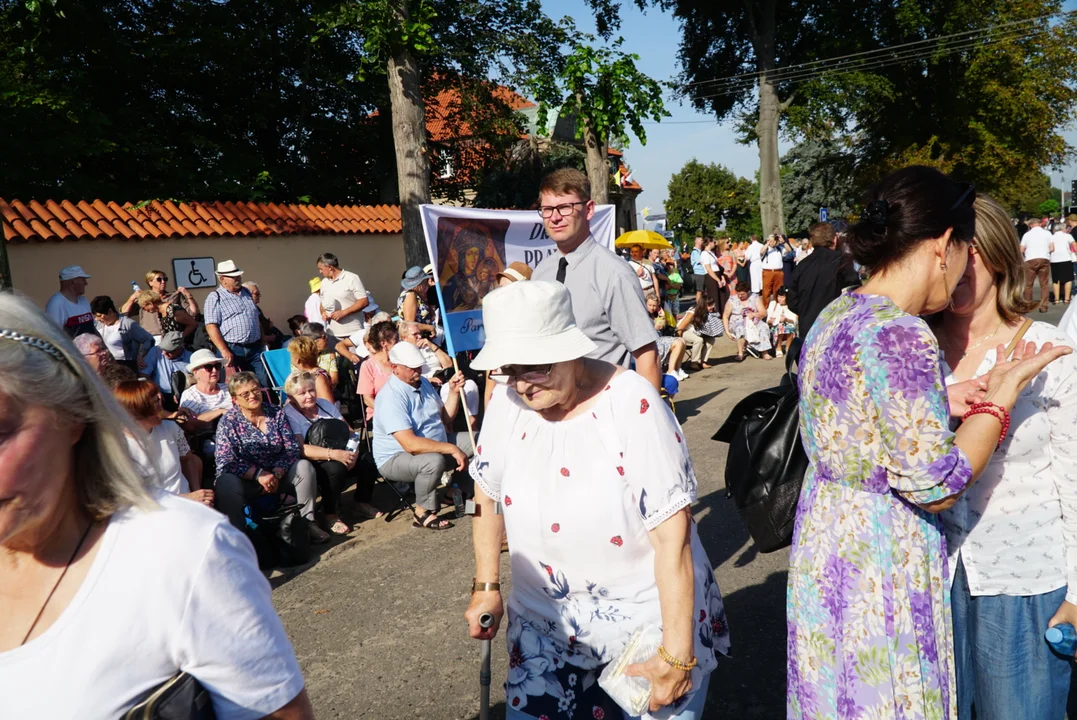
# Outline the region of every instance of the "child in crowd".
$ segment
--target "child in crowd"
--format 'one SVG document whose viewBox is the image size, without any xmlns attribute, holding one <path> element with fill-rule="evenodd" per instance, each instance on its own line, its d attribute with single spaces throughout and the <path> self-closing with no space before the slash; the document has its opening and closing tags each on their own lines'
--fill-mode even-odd
<svg viewBox="0 0 1077 720">
<path fill-rule="evenodd" d="M 776 357 L 782 357 L 789 347 L 796 332 L 797 316 L 787 305 L 788 287 L 782 287 L 777 291 L 775 299 L 771 301 L 767 313 L 767 323 L 770 328 L 772 343 L 776 350 Z"/>
</svg>

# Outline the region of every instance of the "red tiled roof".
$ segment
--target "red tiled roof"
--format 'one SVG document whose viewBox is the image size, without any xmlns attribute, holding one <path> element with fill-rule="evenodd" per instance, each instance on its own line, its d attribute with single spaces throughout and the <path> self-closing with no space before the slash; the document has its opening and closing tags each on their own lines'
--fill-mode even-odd
<svg viewBox="0 0 1077 720">
<path fill-rule="evenodd" d="M 429 139 L 433 142 L 445 142 L 469 137 L 474 133 L 466 121 L 454 121 L 454 116 L 460 112 L 461 97 L 459 91 L 453 88 L 447 88 L 440 91 L 432 98 L 425 101 L 426 126 Z M 535 103 L 503 86 L 498 86 L 491 92 L 495 98 L 509 106 L 513 111 L 536 107 Z"/>
<path fill-rule="evenodd" d="M 114 202 L 94 201 L 31 201 L 25 203 L 15 199 L 8 201 L 0 198 L 0 224 L 6 241 L 15 242 L 109 238 L 128 239 L 161 239 L 174 237 L 267 236 L 320 234 L 372 234 L 401 232 L 401 215 L 399 206 L 377 206 L 305 205 L 240 202 L 208 202 L 174 203 L 169 200 L 152 202 L 139 208 L 130 203 L 122 206 Z"/>
</svg>

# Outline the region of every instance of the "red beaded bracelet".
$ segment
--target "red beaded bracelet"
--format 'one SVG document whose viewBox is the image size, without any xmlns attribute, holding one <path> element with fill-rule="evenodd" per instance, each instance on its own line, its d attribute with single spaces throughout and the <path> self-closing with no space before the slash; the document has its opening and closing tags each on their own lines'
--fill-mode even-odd
<svg viewBox="0 0 1077 720">
<path fill-rule="evenodd" d="M 969 410 L 962 416 L 962 423 L 970 417 L 977 414 L 990 414 L 997 418 L 1002 425 L 996 450 L 1000 447 L 1008 433 L 1010 425 L 1010 413 L 1003 407 L 994 403 L 988 402 L 982 402 L 971 405 Z"/>
</svg>

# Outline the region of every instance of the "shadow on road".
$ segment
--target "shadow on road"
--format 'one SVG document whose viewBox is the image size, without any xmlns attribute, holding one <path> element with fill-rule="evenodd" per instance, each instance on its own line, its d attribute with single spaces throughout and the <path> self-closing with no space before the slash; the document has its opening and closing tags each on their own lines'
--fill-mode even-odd
<svg viewBox="0 0 1077 720">
<path fill-rule="evenodd" d="M 676 409 L 676 416 L 678 420 L 682 425 L 690 418 L 700 414 L 700 409 L 710 400 L 726 391 L 724 387 L 712 392 L 696 397 L 675 401 Z"/>
<path fill-rule="evenodd" d="M 730 627 L 733 657 L 720 661 L 712 676 L 707 706 L 707 717 L 725 717 L 745 720 L 782 718 L 785 714 L 786 648 L 785 592 L 787 572 L 771 573 L 764 583 L 742 589 L 723 597 Z"/>
</svg>

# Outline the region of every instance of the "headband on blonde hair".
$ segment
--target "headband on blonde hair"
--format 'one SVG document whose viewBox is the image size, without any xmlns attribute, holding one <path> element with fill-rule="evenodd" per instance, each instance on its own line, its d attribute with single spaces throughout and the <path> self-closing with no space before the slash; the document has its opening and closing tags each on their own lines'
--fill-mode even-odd
<svg viewBox="0 0 1077 720">
<path fill-rule="evenodd" d="M 43 339 L 37 337 L 24 334 L 18 331 L 7 329 L 0 329 L 0 339 L 4 339 L 20 343 L 37 349 L 43 351 L 62 363 L 66 368 L 71 369 L 69 362 L 62 352 L 53 344 Z"/>
</svg>

